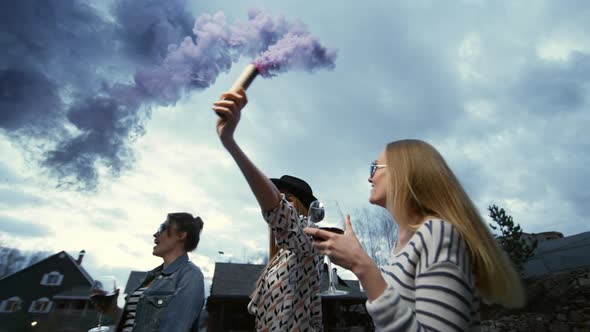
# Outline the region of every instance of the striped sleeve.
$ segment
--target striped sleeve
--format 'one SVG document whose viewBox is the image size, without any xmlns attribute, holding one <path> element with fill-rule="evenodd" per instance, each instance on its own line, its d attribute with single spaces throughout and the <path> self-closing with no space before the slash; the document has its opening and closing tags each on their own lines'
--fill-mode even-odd
<svg viewBox="0 0 590 332">
<path fill-rule="evenodd" d="M 473 297 L 473 293 L 460 267 L 451 261 L 445 261 L 433 264 L 416 279 L 416 315 L 419 322 L 426 327 L 432 327 L 439 330 L 450 331 L 466 331 L 470 322 L 471 305 Z"/>
<path fill-rule="evenodd" d="M 263 212 L 263 217 L 271 228 L 275 236 L 277 246 L 283 249 L 289 250 L 297 254 L 310 255 L 315 254 L 315 250 L 313 246 L 310 236 L 304 233 L 305 223 L 304 225 L 305 220 L 301 220 L 298 215 L 296 210 L 283 198 L 277 207 L 269 211 Z"/>
<path fill-rule="evenodd" d="M 398 275 L 397 278 L 415 286 L 415 308 L 410 306 L 404 301 L 395 285 L 391 283 L 382 295 L 372 302 L 367 302 L 367 309 L 373 318 L 377 331 L 468 331 L 472 322 L 472 310 L 475 299 L 474 288 L 472 283 L 470 258 L 467 252 L 465 244 L 452 225 L 441 220 L 427 222 L 417 233 L 417 246 L 420 256 L 417 273 L 412 284 L 408 276 Z"/>
</svg>

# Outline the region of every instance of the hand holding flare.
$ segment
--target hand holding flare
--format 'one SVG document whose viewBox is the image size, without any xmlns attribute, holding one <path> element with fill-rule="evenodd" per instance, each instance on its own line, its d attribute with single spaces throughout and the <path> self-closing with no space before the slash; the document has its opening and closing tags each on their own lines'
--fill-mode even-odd
<svg viewBox="0 0 590 332">
<path fill-rule="evenodd" d="M 224 95 L 230 93 L 239 93 L 240 90 L 245 91 L 253 81 L 260 72 L 260 70 L 253 64 L 249 64 L 244 70 L 238 78 L 233 84 L 229 91 L 223 94 L 220 101 L 225 99 Z M 216 111 L 217 115 L 223 120 L 224 117 L 223 113 Z M 240 107 L 243 108 L 245 104 Z M 219 122 L 218 125 L 219 128 Z"/>
<path fill-rule="evenodd" d="M 229 140 L 233 139 L 233 135 L 241 116 L 241 111 L 247 103 L 247 99 L 245 91 L 260 72 L 258 68 L 255 65 L 249 64 L 234 83 L 229 91 L 222 94 L 219 101 L 215 102 L 213 109 L 219 117 L 217 123 L 217 132 L 224 146 Z"/>
<path fill-rule="evenodd" d="M 242 88 L 236 91 L 229 91 L 224 93 L 220 96 L 220 100 L 215 102 L 213 109 L 219 116 L 217 123 L 217 131 L 221 141 L 224 146 L 233 141 L 234 132 L 240 120 L 241 115 L 241 111 L 247 103 L 247 97 L 244 89 Z"/>
<path fill-rule="evenodd" d="M 229 91 L 237 91 L 240 89 L 246 90 L 260 72 L 259 68 L 253 64 L 249 64 L 234 83 Z"/>
</svg>

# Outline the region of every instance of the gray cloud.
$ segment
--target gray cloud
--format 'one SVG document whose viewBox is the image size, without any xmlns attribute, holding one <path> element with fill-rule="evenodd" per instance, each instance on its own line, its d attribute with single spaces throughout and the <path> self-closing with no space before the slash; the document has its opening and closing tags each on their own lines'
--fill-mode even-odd
<svg viewBox="0 0 590 332">
<path fill-rule="evenodd" d="M 587 166 L 590 162 L 590 134 L 586 127 L 590 120 L 590 101 L 587 96 L 590 92 L 590 54 L 574 51 L 566 60 L 554 61 L 531 58 L 521 77 L 512 88 L 513 94 L 509 94 L 509 102 L 503 105 L 507 108 L 504 129 L 512 128 L 514 132 L 523 132 L 523 127 L 529 134 L 516 140 L 513 149 L 517 169 L 527 169 L 522 176 L 521 191 L 517 194 L 524 199 L 531 201 L 546 199 L 553 192 L 571 207 L 566 211 L 549 210 L 547 218 L 560 221 L 566 216 L 575 219 L 586 214 L 587 204 L 590 199 L 586 184 L 590 178 L 590 170 Z M 511 116 L 509 111 L 519 111 Z"/>
<path fill-rule="evenodd" d="M 20 191 L 18 188 L 0 188 L 0 205 L 9 208 L 15 208 L 25 206 L 31 206 L 39 204 L 45 200 L 43 198 Z"/>
<path fill-rule="evenodd" d="M 31 222 L 3 215 L 0 215 L 0 231 L 5 232 L 11 234 L 15 236 L 26 237 L 43 237 L 52 234 L 48 227 L 39 224 L 35 222 Z"/>
<path fill-rule="evenodd" d="M 129 217 L 125 210 L 121 208 L 102 208 L 104 209 L 99 209 L 99 211 L 104 217 L 122 220 L 126 219 Z"/>
<path fill-rule="evenodd" d="M 22 180 L 7 163 L 0 161 L 0 183 L 11 184 L 13 185 L 17 183 L 21 183 L 23 181 Z"/>
<path fill-rule="evenodd" d="M 40 162 L 49 172 L 57 177 L 61 186 L 93 190 L 98 182 L 97 166 L 104 165 L 114 176 L 127 168 L 133 160 L 133 154 L 128 146 L 129 142 L 144 132 L 143 123 L 149 116 L 149 110 L 142 109 L 138 99 L 143 97 L 141 92 L 128 85 L 117 82 L 127 81 L 141 64 L 156 62 L 166 50 L 168 45 L 178 41 L 190 28 L 190 18 L 182 0 L 164 2 L 124 1 L 116 2 L 112 10 L 115 21 L 105 19 L 98 11 L 83 1 L 73 0 L 46 2 L 26 0 L 0 4 L 0 12 L 9 13 L 0 23 L 0 46 L 4 51 L 0 57 L 0 125 L 7 135 L 37 156 L 42 156 Z M 31 143 L 31 139 L 43 141 L 39 143 Z"/>
<path fill-rule="evenodd" d="M 515 101 L 521 101 L 532 112 L 538 112 L 542 114 L 554 114 L 560 112 L 571 112 L 584 109 L 588 102 L 588 95 L 590 91 L 588 84 L 590 81 L 590 55 L 579 52 L 573 52 L 568 61 L 560 62 L 550 61 L 538 61 L 533 64 L 523 76 L 521 80 L 514 89 L 518 94 Z"/>
<path fill-rule="evenodd" d="M 88 220 L 95 226 L 101 229 L 108 229 L 112 231 L 118 231 L 123 225 L 124 221 L 128 220 L 129 216 L 125 210 L 121 208 L 117 207 L 111 208 L 98 208 L 92 211 L 92 218 Z"/>
</svg>

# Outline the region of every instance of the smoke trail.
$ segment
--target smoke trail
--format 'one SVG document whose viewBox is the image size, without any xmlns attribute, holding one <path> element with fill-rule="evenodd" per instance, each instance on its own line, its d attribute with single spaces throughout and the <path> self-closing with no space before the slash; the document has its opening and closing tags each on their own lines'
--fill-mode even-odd
<svg viewBox="0 0 590 332">
<path fill-rule="evenodd" d="M 129 143 L 144 133 L 144 126 L 154 105 L 173 105 L 188 91 L 205 89 L 214 83 L 219 74 L 230 70 L 232 65 L 242 57 L 258 58 L 255 62 L 267 77 L 292 69 L 313 70 L 333 67 L 337 52 L 323 48 L 302 23 L 287 21 L 282 15 L 274 19 L 267 13 L 259 10 L 250 11 L 247 22 L 238 21 L 228 25 L 222 13 L 197 16 L 190 32 L 191 21 L 183 0 L 159 1 L 119 0 L 110 9 L 113 20 L 106 20 L 99 12 L 77 0 L 49 2 L 25 0 L 14 6 L 0 5 L 0 13 L 11 12 L 13 20 L 0 20 L 0 46 L 11 51 L 0 56 L 0 127 L 10 137 L 23 142 L 34 135 L 46 139 L 41 164 L 58 179 L 60 186 L 85 190 L 95 190 L 99 181 L 99 167 L 104 167 L 116 176 L 133 164 L 133 153 Z"/>
<path fill-rule="evenodd" d="M 316 38 L 307 35 L 303 36 L 289 33 L 275 44 L 271 46 L 267 51 L 254 61 L 257 67 L 261 72 L 263 76 L 272 76 L 293 69 L 302 69 L 311 71 L 322 68 L 333 69 L 336 56 L 335 51 L 329 50 L 322 46 Z"/>
<path fill-rule="evenodd" d="M 108 166 L 111 173 L 117 175 L 130 166 L 134 158 L 129 142 L 144 133 L 144 123 L 149 115 L 149 108 L 140 113 L 141 106 L 145 101 L 145 96 L 132 85 L 118 84 L 106 89 L 97 96 L 89 97 L 70 107 L 66 118 L 82 133 L 61 141 L 55 149 L 47 152 L 43 165 L 47 167 L 61 180 L 59 185 L 86 190 L 95 190 L 98 180 L 97 161 L 101 161 Z"/>
<path fill-rule="evenodd" d="M 156 1 L 130 0 L 116 1 L 110 11 L 110 18 L 106 18 L 104 13 L 79 0 L 46 1 L 21 0 L 0 2 L 0 86 L 0 131 L 37 159 L 47 172 L 57 179 L 59 185 L 82 190 L 94 190 L 98 183 L 98 168 L 102 166 L 116 175 L 133 163 L 133 155 L 128 143 L 143 132 L 143 125 L 149 117 L 149 109 L 140 107 L 147 98 L 132 85 L 115 83 L 127 81 L 141 66 L 157 64 L 166 55 L 168 45 L 179 42 L 189 32 L 193 21 L 182 0 Z"/>
<path fill-rule="evenodd" d="M 229 26 L 223 13 L 212 15 L 201 15 L 196 19 L 193 31 L 195 38 L 186 37 L 179 46 L 173 45 L 161 66 L 139 71 L 135 76 L 135 82 L 163 105 L 172 104 L 178 100 L 184 89 L 204 89 L 213 84 L 220 73 L 229 71 L 233 63 L 239 60 L 241 56 L 258 57 L 254 62 L 265 77 L 272 76 L 292 69 L 312 71 L 322 68 L 333 69 L 337 51 L 324 48 L 303 24 L 290 22 L 280 16 L 275 20 L 266 12 L 259 10 L 250 10 L 248 22 L 236 22 Z"/>
<path fill-rule="evenodd" d="M 61 108 L 61 101 L 58 95 L 57 85 L 41 73 L 36 71 L 25 71 L 12 68 L 0 70 L 0 90 L 2 93 L 0 100 L 0 108 L 2 112 L 0 119 L 0 127 L 12 131 L 25 127 L 29 124 L 39 126 L 49 121 L 52 121 L 51 115 L 53 110 Z M 37 112 L 42 104 L 50 112 Z M 36 98 L 27 98 L 27 95 L 34 95 Z"/>
<path fill-rule="evenodd" d="M 147 62 L 159 62 L 167 54 L 168 46 L 179 42 L 185 36 L 190 35 L 193 24 L 193 16 L 185 9 L 185 0 L 119 0 L 113 4 L 112 11 L 118 26 L 116 33 L 122 41 L 122 45 L 126 52 L 136 57 L 141 57 Z"/>
</svg>

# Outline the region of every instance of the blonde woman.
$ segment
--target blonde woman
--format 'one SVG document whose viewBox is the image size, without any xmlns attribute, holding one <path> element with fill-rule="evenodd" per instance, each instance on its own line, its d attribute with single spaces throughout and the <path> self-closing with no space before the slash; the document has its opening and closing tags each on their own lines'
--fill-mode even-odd
<svg viewBox="0 0 590 332">
<path fill-rule="evenodd" d="M 403 140 L 390 143 L 372 164 L 369 180 L 372 186 L 369 201 L 388 210 L 398 225 L 399 236 L 388 265 L 379 268 L 363 250 L 352 229 L 349 215 L 346 221 L 346 234 L 340 235 L 316 229 L 305 229 L 306 233 L 322 239 L 314 242 L 314 246 L 322 253 L 329 256 L 335 263 L 352 271 L 359 279 L 367 295 L 367 309 L 372 317 L 378 331 L 480 331 L 479 309 L 481 298 L 515 308 L 524 304 L 523 290 L 520 279 L 507 257 L 498 247 L 474 205 L 443 158 L 431 145 L 419 140 Z"/>
<path fill-rule="evenodd" d="M 260 276 L 248 307 L 248 311 L 255 316 L 256 331 L 322 331 L 321 299 L 319 295 L 320 289 L 320 274 L 321 260 L 313 246 L 312 238 L 304 233 L 305 227 L 313 226 L 306 219 L 308 205 L 316 199 L 310 186 L 303 180 L 286 174 L 279 179 L 269 179 L 252 163 L 234 139 L 234 133 L 240 118 L 241 110 L 247 103 L 245 92 L 241 90 L 237 92 L 228 92 L 223 94 L 220 100 L 214 103 L 213 110 L 220 116 L 217 123 L 217 129 L 221 142 L 236 162 L 245 177 L 263 212 L 263 216 L 270 228 L 270 246 L 269 263 Z"/>
</svg>

